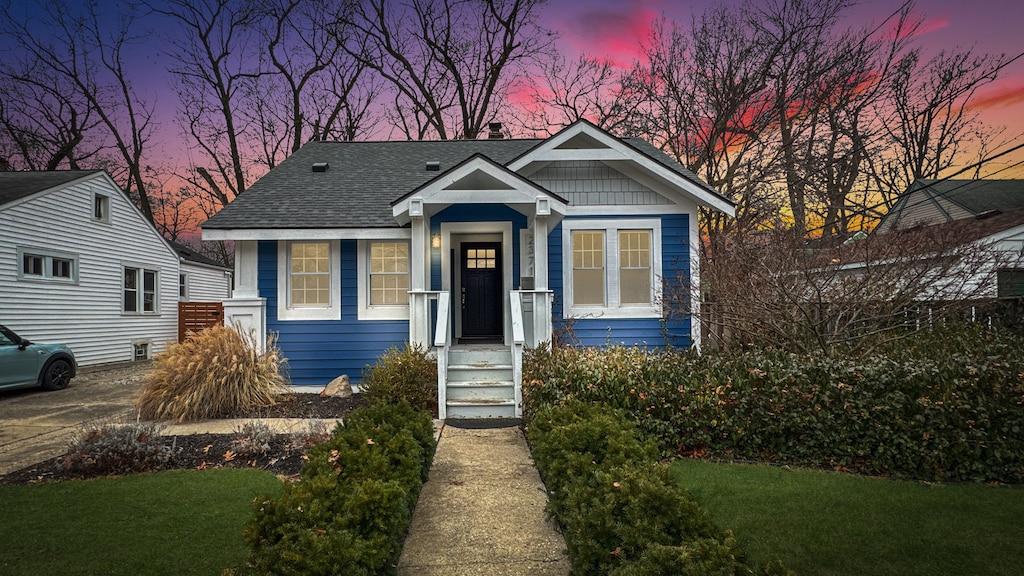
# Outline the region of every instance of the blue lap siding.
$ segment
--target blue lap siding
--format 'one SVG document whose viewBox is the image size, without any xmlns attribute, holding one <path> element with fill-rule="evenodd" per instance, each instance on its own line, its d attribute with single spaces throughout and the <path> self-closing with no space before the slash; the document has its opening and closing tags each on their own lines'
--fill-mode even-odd
<svg viewBox="0 0 1024 576">
<path fill-rule="evenodd" d="M 278 334 L 278 345 L 288 361 L 287 367 L 292 384 L 298 386 L 323 386 L 341 374 L 348 374 L 353 383 L 358 383 L 365 367 L 371 364 L 389 347 L 403 345 L 408 339 L 409 329 L 407 321 L 358 320 L 357 297 L 357 241 L 343 239 L 340 246 L 342 320 L 304 320 L 282 321 L 277 318 L 278 295 L 277 278 L 277 242 L 262 240 L 259 244 L 259 293 L 267 299 L 266 308 L 268 330 Z"/>
<path fill-rule="evenodd" d="M 630 319 L 576 318 L 571 324 L 571 334 L 566 334 L 567 325 L 563 315 L 563 262 L 562 225 L 558 224 L 549 235 L 549 285 L 555 293 L 553 311 L 555 331 L 564 334 L 569 342 L 586 346 L 633 345 L 656 347 L 668 345 L 684 348 L 691 346 L 689 316 L 662 318 L 634 318 Z M 689 220 L 687 215 L 662 215 L 662 271 L 665 291 L 679 290 L 679 279 L 689 277 L 690 262 L 689 245 Z M 608 216 L 600 216 L 599 219 L 615 219 Z"/>
</svg>

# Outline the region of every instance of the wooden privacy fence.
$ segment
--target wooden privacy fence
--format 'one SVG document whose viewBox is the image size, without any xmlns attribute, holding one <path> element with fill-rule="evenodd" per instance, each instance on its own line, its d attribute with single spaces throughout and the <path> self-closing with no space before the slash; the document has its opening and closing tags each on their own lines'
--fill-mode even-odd
<svg viewBox="0 0 1024 576">
<path fill-rule="evenodd" d="M 183 342 L 189 332 L 200 331 L 211 326 L 222 325 L 224 320 L 223 306 L 222 302 L 178 302 L 178 343 Z"/>
</svg>

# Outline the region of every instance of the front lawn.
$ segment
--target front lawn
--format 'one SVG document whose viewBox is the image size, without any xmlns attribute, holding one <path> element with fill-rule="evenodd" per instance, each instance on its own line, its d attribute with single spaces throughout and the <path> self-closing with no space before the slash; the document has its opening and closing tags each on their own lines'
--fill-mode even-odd
<svg viewBox="0 0 1024 576">
<path fill-rule="evenodd" d="M 218 574 L 225 568 L 243 563 L 249 550 L 242 536 L 243 527 L 253 516 L 252 500 L 259 494 L 278 496 L 283 485 L 273 474 L 260 470 L 220 469 L 204 471 L 175 471 L 51 484 L 0 486 L 0 573 L 7 575 L 158 575 Z"/>
<path fill-rule="evenodd" d="M 796 470 L 760 465 L 733 465 L 681 459 L 672 465 L 672 474 L 705 507 L 720 527 L 733 530 L 740 544 L 755 565 L 777 558 L 799 575 L 960 575 L 1018 575 L 1024 562 L 1024 489 L 1018 487 L 931 484 L 895 481 L 809 470 Z"/>
</svg>

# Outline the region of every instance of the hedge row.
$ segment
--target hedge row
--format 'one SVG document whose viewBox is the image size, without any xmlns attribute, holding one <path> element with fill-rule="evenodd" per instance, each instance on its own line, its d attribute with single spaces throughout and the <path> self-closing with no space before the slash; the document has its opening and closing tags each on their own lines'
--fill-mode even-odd
<svg viewBox="0 0 1024 576">
<path fill-rule="evenodd" d="M 629 412 L 641 430 L 657 440 L 664 455 L 679 454 L 790 463 L 902 478 L 942 481 L 993 481 L 1024 484 L 1024 338 L 964 327 L 939 333 L 926 333 L 899 346 L 865 358 L 813 357 L 768 350 L 698 354 L 666 350 L 542 348 L 532 351 L 523 368 L 526 419 L 542 407 L 572 399 L 600 402 Z"/>
<path fill-rule="evenodd" d="M 328 441 L 312 449 L 300 473 L 302 482 L 286 484 L 284 494 L 276 499 L 257 498 L 255 505 L 256 518 L 245 529 L 245 538 L 251 547 L 248 564 L 234 573 L 293 575 L 336 574 L 359 576 L 392 573 L 420 491 L 429 471 L 435 446 L 431 416 L 406 404 L 396 405 L 377 403 L 350 413 Z"/>
<path fill-rule="evenodd" d="M 658 463 L 656 446 L 639 439 L 634 427 L 625 416 L 609 408 L 581 402 L 570 402 L 564 407 L 549 407 L 538 410 L 527 429 L 534 459 L 547 487 L 549 499 L 548 510 L 562 528 L 574 574 L 587 575 L 640 576 L 717 574 L 722 576 L 759 573 L 773 575 L 792 574 L 776 562 L 757 573 L 746 565 L 732 535 L 716 528 L 707 514 L 686 491 L 670 478 L 666 468 Z"/>
</svg>

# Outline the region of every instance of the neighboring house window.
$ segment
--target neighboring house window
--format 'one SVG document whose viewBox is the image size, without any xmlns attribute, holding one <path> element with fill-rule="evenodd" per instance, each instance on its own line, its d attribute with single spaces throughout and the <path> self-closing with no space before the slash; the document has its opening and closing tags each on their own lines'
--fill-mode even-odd
<svg viewBox="0 0 1024 576">
<path fill-rule="evenodd" d="M 340 265 L 340 242 L 336 240 L 323 241 L 306 241 L 280 242 L 278 253 L 278 319 L 285 320 L 340 319 L 341 306 Z"/>
<path fill-rule="evenodd" d="M 661 225 L 659 219 L 623 219 L 619 220 L 571 220 L 563 222 L 564 259 L 563 264 L 563 285 L 565 289 L 565 316 L 622 317 L 649 317 L 661 315 L 658 304 L 658 280 L 661 276 Z"/>
<path fill-rule="evenodd" d="M 158 275 L 157 271 L 133 267 L 124 267 L 123 312 L 128 313 L 142 313 L 151 314 L 157 311 Z"/>
<path fill-rule="evenodd" d="M 93 198 L 93 219 L 102 222 L 110 222 L 110 198 L 107 196 L 102 194 L 96 193 Z"/>
<path fill-rule="evenodd" d="M 22 279 L 41 280 L 59 282 L 77 282 L 78 260 L 77 256 L 46 251 L 41 251 L 32 249 L 18 248 L 21 265 L 18 276 Z"/>
<path fill-rule="evenodd" d="M 186 273 L 179 273 L 179 301 L 188 301 L 188 284 L 187 279 L 188 277 Z"/>
<path fill-rule="evenodd" d="M 358 245 L 358 302 L 358 319 L 409 319 L 410 266 L 410 241 L 402 239 L 382 239 L 380 240 L 359 240 Z"/>
</svg>

